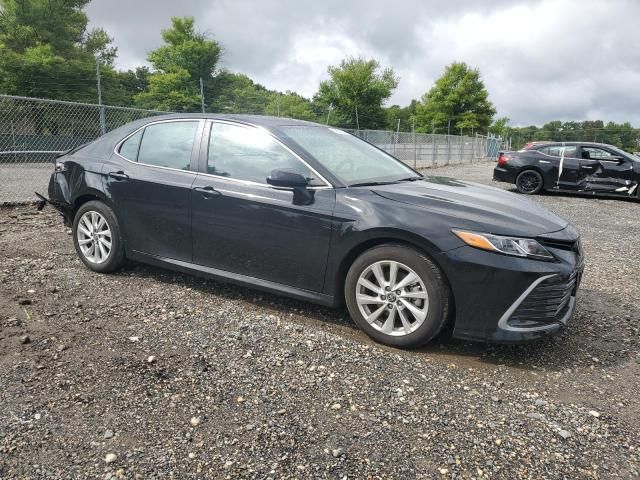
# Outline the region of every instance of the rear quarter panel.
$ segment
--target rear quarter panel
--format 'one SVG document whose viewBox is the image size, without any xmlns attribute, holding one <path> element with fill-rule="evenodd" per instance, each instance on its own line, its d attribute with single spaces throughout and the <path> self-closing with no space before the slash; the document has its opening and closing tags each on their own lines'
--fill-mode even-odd
<svg viewBox="0 0 640 480">
<path fill-rule="evenodd" d="M 554 185 L 557 178 L 558 166 L 558 159 L 550 156 L 544 155 L 534 150 L 529 150 L 525 151 L 515 152 L 514 159 L 508 162 L 515 171 L 516 175 L 525 170 L 536 170 L 542 174 L 545 188 L 549 188 Z"/>
</svg>

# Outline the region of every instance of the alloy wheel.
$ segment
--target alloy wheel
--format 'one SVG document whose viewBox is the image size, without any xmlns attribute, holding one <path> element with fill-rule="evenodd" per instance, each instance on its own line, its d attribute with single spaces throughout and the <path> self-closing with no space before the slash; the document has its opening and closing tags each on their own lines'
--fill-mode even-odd
<svg viewBox="0 0 640 480">
<path fill-rule="evenodd" d="M 360 311 L 367 322 L 375 329 L 387 335 L 396 336 L 403 336 L 412 333 L 423 324 L 427 316 L 429 305 L 429 299 L 427 290 L 423 281 L 413 270 L 402 263 L 390 260 L 382 260 L 374 263 L 366 268 L 358 278 L 356 289 L 356 301 Z"/>
<path fill-rule="evenodd" d="M 83 214 L 78 223 L 77 228 L 77 240 L 81 251 L 86 260 L 97 265 L 103 263 L 110 257 L 112 246 L 112 237 L 111 230 L 104 216 L 95 211 L 88 211 Z"/>
<path fill-rule="evenodd" d="M 525 172 L 520 175 L 518 180 L 519 186 L 522 191 L 528 193 L 535 192 L 539 187 L 541 183 L 541 179 L 538 173 L 532 172 Z"/>
</svg>

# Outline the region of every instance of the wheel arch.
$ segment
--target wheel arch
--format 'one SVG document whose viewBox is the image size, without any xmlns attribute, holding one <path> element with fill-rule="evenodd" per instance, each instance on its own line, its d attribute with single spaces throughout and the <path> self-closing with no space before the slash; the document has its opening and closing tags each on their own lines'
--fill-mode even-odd
<svg viewBox="0 0 640 480">
<path fill-rule="evenodd" d="M 534 171 L 540 174 L 542 178 L 543 184 L 543 189 L 549 188 L 547 176 L 551 171 L 546 171 L 538 165 L 526 165 L 519 168 L 514 178 L 514 185 L 517 185 L 518 176 L 522 173 L 526 171 Z"/>
<path fill-rule="evenodd" d="M 452 307 L 455 305 L 455 300 L 449 279 L 443 266 L 439 257 L 440 250 L 430 242 L 420 236 L 404 231 L 399 231 L 392 229 L 382 229 L 368 232 L 368 235 L 349 247 L 341 258 L 333 275 L 333 296 L 337 305 L 344 305 L 345 301 L 345 283 L 348 270 L 356 259 L 366 251 L 372 248 L 384 245 L 398 245 L 412 248 L 429 257 L 439 268 L 444 278 L 451 293 Z"/>
<path fill-rule="evenodd" d="M 104 193 L 96 189 L 87 189 L 81 194 L 75 197 L 72 202 L 71 214 L 72 216 L 71 220 L 72 222 L 78 210 L 85 204 L 90 201 L 100 201 L 104 203 L 108 206 L 113 209 L 112 203 Z"/>
</svg>

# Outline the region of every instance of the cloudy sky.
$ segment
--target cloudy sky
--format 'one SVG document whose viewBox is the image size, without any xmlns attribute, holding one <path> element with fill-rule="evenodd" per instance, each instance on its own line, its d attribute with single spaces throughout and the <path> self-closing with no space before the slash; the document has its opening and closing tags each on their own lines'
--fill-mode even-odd
<svg viewBox="0 0 640 480">
<path fill-rule="evenodd" d="M 319 81 L 327 77 L 327 66 L 338 63 L 346 56 L 372 57 L 395 70 L 401 81 L 390 102 L 402 105 L 423 95 L 451 61 L 462 61 L 479 68 L 499 115 L 511 118 L 514 125 L 540 124 L 553 119 L 573 120 L 594 119 L 629 121 L 640 127 L 640 0 L 365 0 L 93 0 L 87 10 L 92 26 L 105 28 L 114 39 L 119 51 L 117 67 L 130 68 L 145 63 L 147 53 L 161 43 L 160 30 L 169 26 L 171 16 L 194 16 L 198 27 L 224 46 L 221 67 L 246 74 L 266 87 L 283 91 L 292 89 L 310 98 L 317 89 Z"/>
</svg>

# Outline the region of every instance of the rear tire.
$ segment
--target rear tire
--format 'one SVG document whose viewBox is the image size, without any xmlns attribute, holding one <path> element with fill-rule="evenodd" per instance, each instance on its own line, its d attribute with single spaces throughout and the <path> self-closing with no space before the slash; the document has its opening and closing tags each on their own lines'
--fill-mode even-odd
<svg viewBox="0 0 640 480">
<path fill-rule="evenodd" d="M 540 193 L 543 189 L 544 185 L 543 177 L 538 171 L 529 169 L 521 172 L 517 175 L 515 183 L 518 191 L 523 194 L 532 195 Z"/>
<path fill-rule="evenodd" d="M 104 203 L 99 201 L 91 201 L 82 205 L 75 214 L 73 225 L 73 232 L 74 246 L 79 257 L 88 268 L 96 272 L 103 273 L 111 272 L 120 268 L 125 261 L 124 246 L 117 219 L 112 209 Z"/>
<path fill-rule="evenodd" d="M 379 342 L 391 346 L 404 348 L 421 346 L 435 337 L 442 329 L 448 317 L 452 300 L 450 290 L 442 272 L 436 264 L 424 254 L 410 247 L 399 245 L 381 245 L 368 250 L 355 260 L 348 272 L 345 283 L 345 297 L 348 310 L 355 323 L 368 335 Z"/>
</svg>

